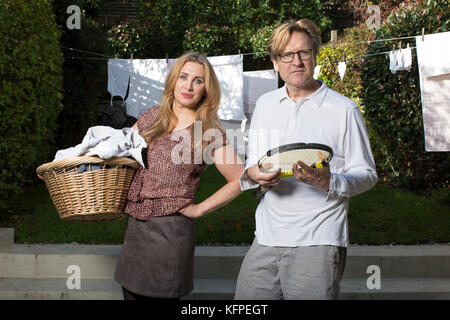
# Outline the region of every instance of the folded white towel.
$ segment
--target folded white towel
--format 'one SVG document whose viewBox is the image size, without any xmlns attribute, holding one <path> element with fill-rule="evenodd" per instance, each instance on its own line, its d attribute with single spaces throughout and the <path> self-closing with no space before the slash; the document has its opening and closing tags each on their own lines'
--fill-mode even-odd
<svg viewBox="0 0 450 320">
<path fill-rule="evenodd" d="M 145 140 L 138 132 L 131 128 L 116 129 L 106 126 L 96 126 L 89 128 L 81 144 L 66 149 L 60 150 L 56 153 L 54 161 L 60 160 L 66 158 L 80 156 L 92 156 L 96 155 L 103 159 L 108 159 L 114 157 L 132 157 L 143 167 L 145 167 L 142 157 L 142 149 L 147 147 Z"/>
</svg>

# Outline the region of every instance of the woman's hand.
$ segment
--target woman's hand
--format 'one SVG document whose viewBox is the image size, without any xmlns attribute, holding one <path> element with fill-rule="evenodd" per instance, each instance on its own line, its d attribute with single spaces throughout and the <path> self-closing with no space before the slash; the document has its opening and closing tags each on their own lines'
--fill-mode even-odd
<svg viewBox="0 0 450 320">
<path fill-rule="evenodd" d="M 178 211 L 187 217 L 192 218 L 194 219 L 202 216 L 203 214 L 203 213 L 199 205 L 191 204 L 190 205 Z"/>
</svg>

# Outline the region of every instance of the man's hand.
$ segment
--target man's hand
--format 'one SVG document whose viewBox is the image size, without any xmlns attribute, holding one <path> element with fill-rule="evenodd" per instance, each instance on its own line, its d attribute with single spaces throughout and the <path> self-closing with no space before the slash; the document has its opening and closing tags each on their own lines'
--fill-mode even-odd
<svg viewBox="0 0 450 320">
<path fill-rule="evenodd" d="M 281 174 L 281 169 L 278 169 L 276 172 L 272 173 L 265 173 L 261 172 L 257 164 L 256 164 L 248 169 L 247 168 L 247 173 L 248 177 L 256 183 L 257 183 L 264 186 L 273 186 L 278 184 L 280 180 Z"/>
<path fill-rule="evenodd" d="M 313 168 L 307 165 L 301 161 L 297 161 L 298 165 L 294 164 L 292 168 L 294 178 L 298 181 L 311 185 L 321 190 L 325 191 L 329 190 L 330 178 L 330 170 L 328 165 L 324 165 L 323 167 L 319 168 Z M 301 170 L 302 169 L 306 172 L 302 172 Z M 298 166 L 300 166 L 301 168 L 299 169 Z"/>
</svg>

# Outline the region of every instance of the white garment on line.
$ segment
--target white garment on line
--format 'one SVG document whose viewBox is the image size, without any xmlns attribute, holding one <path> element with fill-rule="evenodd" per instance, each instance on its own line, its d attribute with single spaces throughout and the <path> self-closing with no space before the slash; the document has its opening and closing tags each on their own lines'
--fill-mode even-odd
<svg viewBox="0 0 450 320">
<path fill-rule="evenodd" d="M 408 47 L 404 49 L 401 50 L 401 58 L 403 70 L 405 70 L 410 71 L 412 66 L 412 53 L 408 43 Z"/>
<path fill-rule="evenodd" d="M 424 42 L 421 35 L 416 37 L 417 58 L 419 69 L 423 118 L 425 141 L 425 150 L 429 152 L 438 151 L 450 151 L 450 60 L 448 56 L 442 57 L 442 52 L 450 53 L 450 32 L 428 35 L 424 35 Z"/>
<path fill-rule="evenodd" d="M 253 71 L 248 71 L 244 72 L 243 92 L 244 102 L 244 110 L 245 114 L 252 114 L 254 110 L 256 104 L 256 100 L 263 94 L 270 91 L 274 90 L 278 88 L 278 73 L 272 69 L 267 70 Z"/>
<path fill-rule="evenodd" d="M 103 159 L 108 159 L 114 157 L 132 157 L 143 167 L 145 167 L 142 157 L 142 149 L 146 148 L 147 145 L 144 139 L 138 132 L 131 128 L 116 129 L 106 126 L 96 126 L 89 128 L 81 143 L 76 146 L 61 150 L 56 153 L 54 161 L 61 160 L 67 158 L 79 156 L 98 156 Z"/>
<path fill-rule="evenodd" d="M 341 81 L 342 80 L 343 80 L 345 74 L 346 68 L 346 63 L 344 62 L 339 62 L 338 65 L 338 69 Z"/>
<path fill-rule="evenodd" d="M 389 55 L 390 61 L 390 69 L 393 74 L 394 74 L 398 71 L 410 71 L 412 64 L 412 56 L 411 49 L 408 44 L 408 47 L 404 49 L 397 50 L 391 51 Z"/>
<path fill-rule="evenodd" d="M 127 107 L 127 114 L 137 118 L 150 107 L 160 104 L 167 74 L 176 59 L 144 59 L 129 60 L 130 70 L 130 75 L 129 94 L 126 101 Z M 229 56 L 207 57 L 214 69 L 220 84 L 222 95 L 218 113 L 219 118 L 225 120 L 241 120 L 245 119 L 243 108 L 243 61 L 242 56 L 238 55 Z"/>
<path fill-rule="evenodd" d="M 168 65 L 166 59 L 134 59 L 129 61 L 131 63 L 129 93 L 126 102 L 126 106 L 127 114 L 137 118 L 150 107 L 160 104 L 165 82 Z"/>
<path fill-rule="evenodd" d="M 123 100 L 126 95 L 128 87 L 130 75 L 130 60 L 126 59 L 109 59 L 108 62 L 108 80 L 107 89 L 111 96 L 111 107 L 112 105 L 113 97 L 120 96 Z"/>
<path fill-rule="evenodd" d="M 423 74 L 426 78 L 450 73 L 450 31 L 434 34 L 424 35 L 424 41 L 422 42 L 422 37 L 416 37 L 417 52 L 418 56 L 420 51 L 422 66 L 420 69 Z"/>
<path fill-rule="evenodd" d="M 222 96 L 218 112 L 219 119 L 224 120 L 244 120 L 243 91 L 244 82 L 243 69 L 243 57 L 240 55 L 231 55 L 227 56 L 207 57 L 213 67 L 219 81 L 222 93 Z"/>
<path fill-rule="evenodd" d="M 321 65 L 316 65 L 314 71 L 314 73 L 313 78 L 317 80 L 320 73 Z"/>
</svg>

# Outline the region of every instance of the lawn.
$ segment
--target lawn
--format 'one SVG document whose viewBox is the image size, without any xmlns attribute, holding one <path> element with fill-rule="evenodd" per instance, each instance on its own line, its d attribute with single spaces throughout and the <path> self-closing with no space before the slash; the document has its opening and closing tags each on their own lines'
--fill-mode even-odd
<svg viewBox="0 0 450 320">
<path fill-rule="evenodd" d="M 441 205 L 436 200 L 393 188 L 379 183 L 372 190 L 350 199 L 349 226 L 350 242 L 361 244 L 401 244 L 450 242 L 450 210 L 448 206 Z M 23 195 L 16 196 L 11 199 L 14 205 L 11 211 L 0 213 L 0 227 L 15 227 L 15 242 L 92 243 L 121 243 L 126 224 L 126 217 L 119 220 L 107 222 L 73 222 L 60 220 L 43 182 Z M 254 230 L 254 213 L 258 203 L 253 197 L 251 191 L 246 191 L 225 207 L 197 220 L 197 244 L 248 244 L 253 240 Z M 202 174 L 200 183 L 195 198 L 196 203 L 206 198 L 225 183 L 225 179 L 220 175 L 214 166 L 209 166 Z M 448 198 L 448 188 L 443 196 Z M 439 195 L 442 199 L 442 190 Z"/>
</svg>

